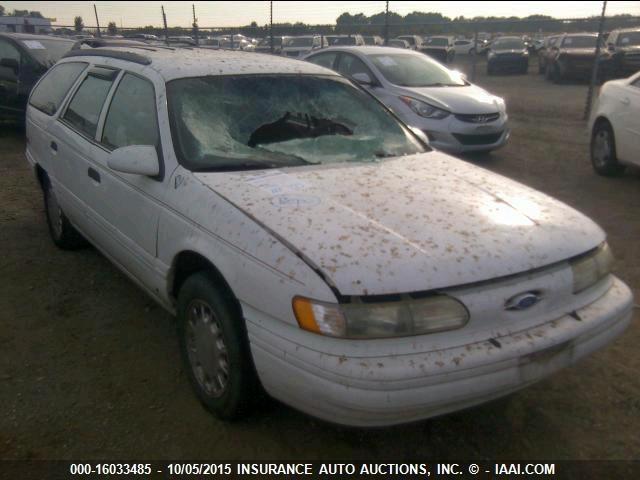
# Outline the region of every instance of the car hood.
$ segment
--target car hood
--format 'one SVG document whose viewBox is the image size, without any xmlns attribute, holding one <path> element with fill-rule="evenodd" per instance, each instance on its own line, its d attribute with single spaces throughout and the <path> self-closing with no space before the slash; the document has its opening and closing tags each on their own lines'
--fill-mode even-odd
<svg viewBox="0 0 640 480">
<path fill-rule="evenodd" d="M 419 100 L 423 100 L 432 105 L 457 114 L 477 114 L 494 113 L 500 111 L 500 107 L 497 98 L 481 88 L 474 85 L 469 85 L 465 86 L 443 87 L 398 87 L 399 93 L 413 97 Z"/>
<path fill-rule="evenodd" d="M 342 164 L 244 172 L 196 173 L 196 178 L 240 209 L 297 253 L 344 295 L 370 295 L 432 290 L 517 274 L 565 260 L 594 248 L 605 239 L 604 233 L 596 224 L 575 210 L 543 194 L 498 175 L 436 151 L 367 164 Z"/>
</svg>

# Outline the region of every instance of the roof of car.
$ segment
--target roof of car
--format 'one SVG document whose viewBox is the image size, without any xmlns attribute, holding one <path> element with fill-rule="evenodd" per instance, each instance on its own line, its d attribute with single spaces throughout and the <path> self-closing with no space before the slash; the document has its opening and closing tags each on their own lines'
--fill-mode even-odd
<svg viewBox="0 0 640 480">
<path fill-rule="evenodd" d="M 584 32 L 580 33 L 567 33 L 559 36 L 571 37 L 588 36 L 593 37 L 597 37 L 598 35 L 598 33 L 590 32 Z"/>
<path fill-rule="evenodd" d="M 365 55 L 372 54 L 396 54 L 401 53 L 408 54 L 423 55 L 423 54 L 410 50 L 404 51 L 397 48 L 391 47 L 371 45 L 355 46 L 331 46 L 315 52 L 318 53 L 329 51 L 349 51 L 361 53 Z M 398 40 L 397 38 L 391 40 Z"/>
<path fill-rule="evenodd" d="M 127 46 L 119 47 L 112 46 L 106 49 L 99 48 L 73 51 L 66 55 L 75 58 L 85 55 L 93 57 L 100 56 L 102 51 L 105 57 L 126 60 L 127 55 L 145 58 L 149 60 L 148 68 L 155 70 L 167 81 L 178 78 L 218 75 L 251 74 L 313 74 L 338 76 L 335 72 L 311 63 L 285 57 L 255 53 L 238 51 L 189 48 L 179 48 L 155 47 L 150 45 L 143 48 Z"/>
<path fill-rule="evenodd" d="M 625 33 L 631 32 L 635 32 L 640 31 L 640 27 L 629 27 L 627 28 L 621 28 L 612 30 L 612 32 Z"/>
</svg>

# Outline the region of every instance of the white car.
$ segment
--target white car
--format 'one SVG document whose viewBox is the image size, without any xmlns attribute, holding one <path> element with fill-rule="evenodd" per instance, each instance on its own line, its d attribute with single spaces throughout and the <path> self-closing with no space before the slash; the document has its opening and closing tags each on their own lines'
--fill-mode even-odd
<svg viewBox="0 0 640 480">
<path fill-rule="evenodd" d="M 466 81 L 462 74 L 448 69 L 440 63 L 422 53 L 389 47 L 331 47 L 304 57 L 307 61 L 330 68 L 360 83 L 406 123 L 427 135 L 431 146 L 452 153 L 496 150 L 507 142 L 510 134 L 505 103 L 502 98 L 492 95 L 483 89 Z"/>
<path fill-rule="evenodd" d="M 640 71 L 634 75 L 628 78 L 609 81 L 602 86 L 590 118 L 589 127 L 591 134 L 591 159 L 593 167 L 598 174 L 609 176 L 622 173 L 627 165 L 635 165 L 640 166 Z"/>
<path fill-rule="evenodd" d="M 323 67 L 280 57 L 220 50 L 117 47 L 74 51 L 45 74 L 31 94 L 27 115 L 27 157 L 43 190 L 49 228 L 54 242 L 62 248 L 77 248 L 87 239 L 169 312 L 176 314 L 186 371 L 200 401 L 221 418 L 233 418 L 244 412 L 260 382 L 269 394 L 305 412 L 333 422 L 354 425 L 387 425 L 421 419 L 470 406 L 524 387 L 606 345 L 626 328 L 631 319 L 632 295 L 628 287 L 610 273 L 612 258 L 602 230 L 588 218 L 556 200 L 498 175 L 430 149 L 380 103 L 346 79 Z"/>
<path fill-rule="evenodd" d="M 459 39 L 454 41 L 453 45 L 456 55 L 467 55 L 476 53 L 475 44 L 474 40 L 463 39 Z"/>
<path fill-rule="evenodd" d="M 327 46 L 327 42 L 324 36 L 318 35 L 309 35 L 305 36 L 287 37 L 283 39 L 282 46 L 281 55 L 293 58 L 302 58 L 312 52 Z"/>
</svg>

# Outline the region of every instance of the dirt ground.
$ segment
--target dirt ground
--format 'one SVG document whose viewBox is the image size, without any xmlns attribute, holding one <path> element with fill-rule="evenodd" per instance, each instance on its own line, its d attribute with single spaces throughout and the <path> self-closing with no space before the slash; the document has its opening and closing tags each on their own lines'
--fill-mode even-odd
<svg viewBox="0 0 640 480">
<path fill-rule="evenodd" d="M 47 235 L 41 195 L 23 157 L 24 139 L 20 131 L 0 127 L 0 459 L 115 459 L 304 460 L 527 459 L 638 459 L 640 450 L 640 310 L 636 309 L 632 327 L 610 347 L 538 384 L 506 398 L 468 410 L 411 425 L 371 430 L 344 428 L 322 423 L 276 402 L 268 402 L 247 420 L 231 424 L 220 422 L 203 410 L 192 393 L 180 360 L 173 319 L 150 300 L 94 249 L 66 253 L 55 248 Z M 484 65 L 479 65 L 477 83 L 506 98 L 513 134 L 508 146 L 490 155 L 465 159 L 513 178 L 556 197 L 594 218 L 608 233 L 610 243 L 617 258 L 616 273 L 640 294 L 640 174 L 636 169 L 612 180 L 594 175 L 588 160 L 588 140 L 582 120 L 587 85 L 550 85 L 535 73 L 535 63 L 527 76 L 484 77 Z"/>
</svg>

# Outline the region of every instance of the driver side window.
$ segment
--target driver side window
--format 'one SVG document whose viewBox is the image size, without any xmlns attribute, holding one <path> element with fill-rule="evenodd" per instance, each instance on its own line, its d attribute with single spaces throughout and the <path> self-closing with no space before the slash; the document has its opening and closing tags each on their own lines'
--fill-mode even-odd
<svg viewBox="0 0 640 480">
<path fill-rule="evenodd" d="M 369 68 L 358 58 L 353 55 L 349 54 L 343 54 L 339 61 L 337 71 L 341 74 L 348 77 L 353 77 L 353 75 L 359 73 L 366 73 L 373 82 L 375 78 Z"/>
<path fill-rule="evenodd" d="M 158 142 L 158 128 L 154 87 L 150 82 L 137 76 L 127 73 L 123 77 L 114 95 L 107 114 L 102 136 L 102 143 L 112 149 L 135 145 L 143 145 L 156 146 Z"/>
<path fill-rule="evenodd" d="M 21 56 L 19 50 L 7 41 L 0 38 L 0 60 L 13 60 L 17 61 L 18 66 L 20 64 Z M 13 67 L 9 66 L 4 66 L 0 65 L 0 79 L 9 80 L 15 81 L 17 77 L 17 71 Z"/>
</svg>

